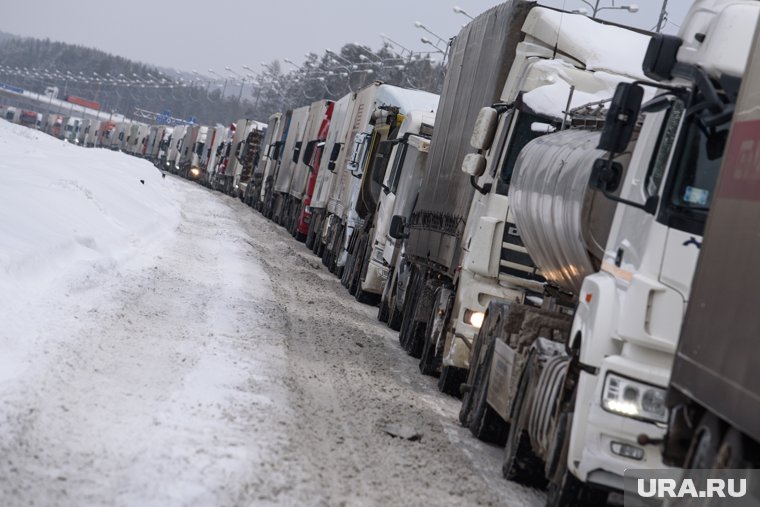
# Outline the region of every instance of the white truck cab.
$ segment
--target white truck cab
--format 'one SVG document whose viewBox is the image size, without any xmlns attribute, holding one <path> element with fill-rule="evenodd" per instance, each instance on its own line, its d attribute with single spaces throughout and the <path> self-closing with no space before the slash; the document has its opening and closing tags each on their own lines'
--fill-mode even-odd
<svg viewBox="0 0 760 507">
<path fill-rule="evenodd" d="M 702 0 L 695 3 L 683 23 L 678 37 L 658 35 L 652 42 L 643 66 L 646 73 L 659 95 L 643 105 L 643 123 L 626 175 L 616 174 L 610 165 L 605 176 L 608 181 L 622 176 L 622 188 L 600 271 L 585 278 L 572 328 L 570 347 L 579 351 L 580 372 L 567 463 L 569 471 L 583 483 L 621 489 L 625 469 L 663 467 L 659 443 L 664 436 L 668 415 L 665 403 L 665 392 L 702 240 L 703 229 L 722 156 L 740 80 L 745 68 L 760 9 L 760 2 L 744 0 Z"/>
</svg>

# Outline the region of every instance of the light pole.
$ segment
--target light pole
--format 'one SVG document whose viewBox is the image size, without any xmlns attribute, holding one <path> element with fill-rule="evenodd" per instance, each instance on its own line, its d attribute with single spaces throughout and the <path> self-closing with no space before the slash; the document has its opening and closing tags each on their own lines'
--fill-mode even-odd
<svg viewBox="0 0 760 507">
<path fill-rule="evenodd" d="M 363 46 L 357 43 L 351 43 L 351 45 L 361 50 L 368 55 L 372 56 L 373 58 L 382 63 L 383 60 L 377 55 Z M 365 55 L 360 55 L 359 58 L 363 60 L 367 58 Z"/>
<path fill-rule="evenodd" d="M 453 9 L 454 12 L 465 16 L 471 20 L 475 19 L 460 7 L 458 6 L 454 6 Z"/>
<path fill-rule="evenodd" d="M 298 65 L 290 59 L 286 58 L 282 61 L 291 65 L 300 71 L 303 71 L 303 67 L 302 67 Z"/>
<path fill-rule="evenodd" d="M 229 67 L 225 67 L 225 71 L 226 70 L 234 76 L 240 77 L 241 81 L 240 90 L 238 98 L 238 104 L 242 101 L 242 96 L 245 84 L 245 77 L 238 73 L 233 70 L 228 66 Z"/>
<path fill-rule="evenodd" d="M 663 2 L 661 10 L 656 28 L 656 32 L 660 32 L 662 29 L 664 24 L 667 20 L 667 16 L 668 14 L 666 9 L 668 0 L 663 0 Z"/>
<path fill-rule="evenodd" d="M 208 73 L 215 75 L 221 79 L 225 80 L 224 81 L 222 94 L 221 97 L 223 101 L 226 94 L 227 80 L 227 79 L 216 72 L 212 69 L 208 69 Z"/>
<path fill-rule="evenodd" d="M 399 56 L 404 59 L 404 51 L 409 53 L 408 59 L 411 60 L 413 53 L 411 50 L 398 43 L 392 39 L 384 33 L 380 33 L 379 35 L 385 42 L 401 48 L 402 52 Z"/>
<path fill-rule="evenodd" d="M 419 21 L 414 22 L 414 26 L 423 30 L 436 38 L 439 42 L 434 45 L 437 49 L 438 47 L 438 43 L 442 43 L 447 44 L 447 40 L 441 37 L 427 28 L 424 24 Z"/>
<path fill-rule="evenodd" d="M 433 47 L 435 50 L 437 52 L 445 55 L 444 51 L 440 50 L 431 40 L 425 37 L 421 37 L 421 39 L 420 39 L 422 43 L 427 44 Z"/>
<path fill-rule="evenodd" d="M 328 48 L 324 51 L 332 56 L 333 60 L 336 60 L 338 58 L 344 62 L 348 65 L 353 65 L 353 62 L 351 62 L 340 55 L 331 50 L 331 49 Z"/>
<path fill-rule="evenodd" d="M 625 10 L 631 13 L 636 13 L 639 9 L 638 5 L 634 4 L 626 5 L 614 6 L 606 6 L 600 7 L 599 5 L 601 0 L 596 0 L 594 4 L 587 0 L 579 0 L 588 6 L 592 9 L 592 13 L 591 18 L 595 19 L 598 13 L 603 10 Z"/>
</svg>

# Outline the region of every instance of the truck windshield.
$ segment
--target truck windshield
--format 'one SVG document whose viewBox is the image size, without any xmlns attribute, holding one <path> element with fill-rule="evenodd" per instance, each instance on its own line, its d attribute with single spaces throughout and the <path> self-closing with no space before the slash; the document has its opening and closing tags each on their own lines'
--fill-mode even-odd
<svg viewBox="0 0 760 507">
<path fill-rule="evenodd" d="M 496 193 L 503 195 L 508 195 L 512 175 L 515 163 L 520 152 L 525 145 L 532 140 L 546 133 L 547 132 L 536 132 L 531 127 L 534 122 L 541 123 L 546 123 L 547 118 L 533 114 L 521 111 L 516 111 L 517 118 L 513 128 L 513 132 L 510 138 L 506 154 L 503 159 L 497 185 Z"/>
<path fill-rule="evenodd" d="M 716 183 L 730 126 L 730 121 L 709 131 L 699 123 L 698 116 L 694 115 L 687 120 L 681 140 L 675 174 L 668 196 L 666 212 L 670 226 L 695 234 L 702 234 L 705 222 Z"/>
<path fill-rule="evenodd" d="M 425 160 L 422 153 L 415 147 L 408 144 L 409 143 L 404 143 L 402 149 L 397 151 L 391 176 L 389 179 L 389 184 L 390 192 L 396 194 L 400 180 L 405 167 L 410 170 L 414 170 L 422 160 L 423 165 Z"/>
</svg>

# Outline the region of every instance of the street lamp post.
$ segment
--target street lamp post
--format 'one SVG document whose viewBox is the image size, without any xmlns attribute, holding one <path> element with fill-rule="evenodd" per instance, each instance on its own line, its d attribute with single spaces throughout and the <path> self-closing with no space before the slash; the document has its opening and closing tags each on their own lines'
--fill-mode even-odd
<svg viewBox="0 0 760 507">
<path fill-rule="evenodd" d="M 440 50 L 431 40 L 425 37 L 421 37 L 420 40 L 422 43 L 427 44 L 433 47 L 435 50 L 437 52 L 445 55 L 444 51 Z"/>
<path fill-rule="evenodd" d="M 224 76 L 222 76 L 216 72 L 212 69 L 208 69 L 209 73 L 218 76 L 219 78 L 224 80 L 222 95 L 221 96 L 222 100 L 224 100 L 226 94 L 227 80 Z"/>
<path fill-rule="evenodd" d="M 660 32 L 662 29 L 666 20 L 667 20 L 667 4 L 668 0 L 663 0 L 663 2 L 661 10 L 656 28 L 656 32 Z"/>
<path fill-rule="evenodd" d="M 411 60 L 413 53 L 411 50 L 398 43 L 392 39 L 384 33 L 380 33 L 379 35 L 384 41 L 400 48 L 402 51 L 400 55 L 396 55 L 404 59 L 404 51 L 408 52 L 408 60 Z"/>
<path fill-rule="evenodd" d="M 433 32 L 422 23 L 419 21 L 414 22 L 414 26 L 423 30 L 436 38 L 438 42 L 433 46 L 441 50 L 438 47 L 438 43 L 442 43 L 447 46 L 447 40 Z"/>
<path fill-rule="evenodd" d="M 593 10 L 590 18 L 595 19 L 598 13 L 603 10 L 625 10 L 631 13 L 636 13 L 639 9 L 638 5 L 634 4 L 615 6 L 599 6 L 601 0 L 596 0 L 594 4 L 587 0 L 579 0 Z"/>
<path fill-rule="evenodd" d="M 460 7 L 458 6 L 454 6 L 453 9 L 454 12 L 465 16 L 471 20 L 475 19 Z"/>
</svg>

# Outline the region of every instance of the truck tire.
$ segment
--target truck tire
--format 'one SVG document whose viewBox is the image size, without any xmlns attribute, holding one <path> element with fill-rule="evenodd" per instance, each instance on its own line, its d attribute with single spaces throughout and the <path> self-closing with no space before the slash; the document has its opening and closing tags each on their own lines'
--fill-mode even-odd
<svg viewBox="0 0 760 507">
<path fill-rule="evenodd" d="M 420 372 L 424 375 L 437 377 L 440 373 L 440 361 L 436 354 L 436 345 L 431 334 L 431 327 L 430 322 L 426 329 L 424 340 L 424 344 L 419 364 Z"/>
<path fill-rule="evenodd" d="M 419 274 L 418 270 L 411 266 L 412 271 L 409 276 L 409 285 L 407 286 L 399 334 L 399 343 L 404 350 L 408 350 L 408 346 L 411 339 L 410 337 L 413 332 L 414 324 L 414 317 L 417 300 L 417 289 Z"/>
<path fill-rule="evenodd" d="M 693 437 L 687 456 L 684 467 L 688 469 L 708 469 L 712 468 L 716 458 L 721 440 L 720 424 L 717 418 L 707 411 L 701 418 Z"/>
<path fill-rule="evenodd" d="M 745 452 L 746 444 L 743 434 L 733 427 L 728 429 L 719 447 L 714 464 L 713 469 L 733 469 L 733 470 L 754 468 L 753 464 L 749 460 L 745 458 Z"/>
<path fill-rule="evenodd" d="M 438 380 L 438 387 L 441 392 L 460 399 L 462 395 L 460 389 L 461 385 L 466 382 L 468 369 L 467 369 L 444 365 L 441 369 L 441 373 Z"/>
<path fill-rule="evenodd" d="M 503 475 L 506 479 L 526 485 L 542 489 L 546 486 L 546 479 L 544 475 L 544 462 L 533 451 L 528 433 L 526 429 L 527 421 L 530 416 L 530 403 L 532 399 L 529 395 L 533 373 L 533 358 L 529 357 L 519 383 L 515 397 L 512 403 L 511 418 L 505 448 L 505 456 L 502 469 Z"/>
<path fill-rule="evenodd" d="M 484 375 L 481 372 L 481 354 L 484 347 L 487 349 L 489 344 L 494 338 L 492 331 L 495 326 L 498 322 L 494 322 L 498 317 L 498 312 L 494 311 L 493 303 L 492 302 L 486 310 L 483 323 L 475 338 L 470 356 L 470 368 L 467 376 L 466 383 L 459 387 L 462 392 L 462 403 L 459 414 L 459 419 L 461 426 L 469 428 L 470 421 L 477 392 L 480 382 L 480 378 Z M 486 374 L 485 379 L 489 378 Z"/>
<path fill-rule="evenodd" d="M 451 307 L 453 303 L 453 297 L 451 293 L 443 290 L 444 285 L 435 290 L 433 309 L 430 314 L 425 333 L 422 354 L 419 365 L 420 370 L 422 374 L 437 377 L 439 376 L 442 362 L 442 351 L 440 345 L 445 338 L 446 330 L 449 320 L 451 312 Z M 445 306 L 443 306 L 443 300 L 445 297 Z M 442 308 L 446 309 L 440 314 Z M 436 323 L 440 323 L 437 327 Z"/>
<path fill-rule="evenodd" d="M 350 294 L 356 297 L 359 289 L 359 282 L 361 275 L 361 269 L 363 262 L 363 246 L 365 243 L 366 234 L 362 234 L 358 240 L 354 248 L 354 254 L 352 259 L 351 270 L 348 281 L 348 289 Z"/>
<path fill-rule="evenodd" d="M 547 492 L 546 507 L 603 507 L 607 505 L 608 492 L 583 483 L 565 468 L 559 483 L 550 482 Z"/>
<path fill-rule="evenodd" d="M 388 321 L 389 313 L 388 302 L 381 299 L 378 309 L 377 320 L 380 322 L 387 323 Z"/>
<path fill-rule="evenodd" d="M 472 434 L 480 440 L 497 444 L 501 446 L 505 445 L 510 428 L 508 423 L 488 404 L 487 399 L 491 366 L 494 353 L 496 337 L 491 335 L 488 342 L 486 351 L 483 363 L 478 365 L 473 384 L 468 394 L 470 402 L 470 413 L 468 419 L 468 426 Z"/>
<path fill-rule="evenodd" d="M 310 221 L 308 230 L 306 236 L 305 240 L 305 244 L 306 248 L 312 251 L 312 253 L 316 253 L 315 244 L 316 233 L 315 232 L 317 226 L 316 221 L 316 216 L 312 215 L 312 220 Z"/>
<path fill-rule="evenodd" d="M 371 229 L 369 234 L 365 236 L 362 249 L 361 261 L 359 264 L 359 269 L 357 270 L 356 283 L 357 285 L 355 293 L 355 297 L 358 302 L 372 306 L 376 306 L 380 301 L 382 295 L 362 290 L 362 283 L 366 276 L 367 271 L 369 268 L 369 256 L 372 252 L 368 252 L 369 237 L 372 237 L 374 231 Z"/>
<path fill-rule="evenodd" d="M 409 355 L 420 360 L 423 351 L 426 337 L 426 332 L 431 316 L 434 312 L 434 301 L 437 290 L 440 285 L 437 280 L 429 279 L 425 276 L 419 276 L 415 292 L 414 314 L 413 315 L 414 326 L 413 331 L 410 335 L 405 349 Z"/>
</svg>

